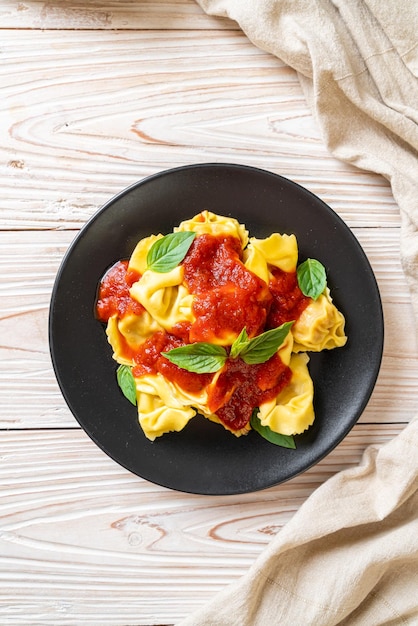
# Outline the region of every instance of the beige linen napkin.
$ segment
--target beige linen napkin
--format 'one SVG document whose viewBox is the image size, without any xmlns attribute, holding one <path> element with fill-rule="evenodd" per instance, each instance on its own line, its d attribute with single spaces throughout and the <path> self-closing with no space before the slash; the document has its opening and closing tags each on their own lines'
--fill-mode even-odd
<svg viewBox="0 0 418 626">
<path fill-rule="evenodd" d="M 284 528 L 279 533 L 245 576 L 216 596 L 210 604 L 183 621 L 177 626 L 330 626 L 338 624 L 346 626 L 418 625 L 418 417 L 393 441 L 380 448 L 370 447 L 358 468 L 341 472 L 316 490 Z M 276 55 L 297 71 L 309 103 L 320 125 L 326 145 L 335 156 L 362 168 L 379 173 L 388 179 L 401 213 L 401 257 L 418 319 L 418 4 L 415 0 L 197 0 L 207 13 L 235 19 L 254 44 Z"/>
<path fill-rule="evenodd" d="M 181 622 L 181 626 L 323 626 L 343 625 L 347 626 L 418 625 L 418 474 L 417 469 L 418 419 L 415 419 L 400 435 L 380 449 L 369 447 L 359 467 L 341 472 L 330 479 L 315 491 L 276 536 L 246 575 L 217 595 L 210 604 Z"/>
</svg>

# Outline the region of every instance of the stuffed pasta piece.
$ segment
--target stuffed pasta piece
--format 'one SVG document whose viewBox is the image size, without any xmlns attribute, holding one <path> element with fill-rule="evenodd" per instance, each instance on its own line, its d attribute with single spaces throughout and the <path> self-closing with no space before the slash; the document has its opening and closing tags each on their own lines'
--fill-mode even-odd
<svg viewBox="0 0 418 626">
<path fill-rule="evenodd" d="M 246 253 L 246 266 L 268 283 L 273 300 L 267 323 L 270 327 L 278 326 L 285 321 L 293 320 L 292 332 L 294 339 L 294 352 L 312 351 L 317 352 L 344 346 L 347 340 L 345 332 L 345 318 L 333 303 L 329 289 L 325 284 L 322 291 L 315 299 L 303 293 L 298 283 L 297 273 L 298 261 L 298 249 L 296 237 L 292 235 L 281 235 L 276 233 L 263 240 L 251 238 Z"/>
<path fill-rule="evenodd" d="M 154 234 L 139 241 L 129 259 L 116 263 L 101 280 L 96 315 L 106 326 L 106 332 L 116 362 L 129 371 L 135 392 L 139 423 L 146 437 L 152 441 L 166 433 L 181 431 L 197 413 L 218 424 L 238 437 L 250 432 L 252 420 L 258 419 L 263 427 L 287 436 L 301 433 L 312 425 L 314 418 L 314 390 L 308 367 L 308 352 L 341 347 L 346 341 L 343 316 L 334 305 L 327 285 L 314 297 L 303 292 L 298 283 L 298 247 L 295 235 L 274 233 L 264 239 L 250 238 L 247 229 L 234 218 L 205 210 L 180 224 L 168 235 Z"/>
</svg>

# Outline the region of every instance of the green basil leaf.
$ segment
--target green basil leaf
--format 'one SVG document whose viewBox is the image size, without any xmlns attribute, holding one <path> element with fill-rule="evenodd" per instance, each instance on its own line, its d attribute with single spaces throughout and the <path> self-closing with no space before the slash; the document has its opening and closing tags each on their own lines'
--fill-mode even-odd
<svg viewBox="0 0 418 626">
<path fill-rule="evenodd" d="M 294 322 L 292 321 L 283 324 L 277 328 L 267 331 L 249 340 L 246 346 L 240 351 L 240 357 L 248 364 L 256 364 L 263 363 L 269 359 L 275 354 L 286 338 Z"/>
<path fill-rule="evenodd" d="M 297 276 L 299 287 L 304 295 L 310 297 L 316 301 L 326 287 L 327 280 L 325 267 L 318 260 L 309 258 L 297 267 Z"/>
<path fill-rule="evenodd" d="M 147 257 L 147 269 L 160 273 L 166 273 L 172 270 L 179 265 L 186 255 L 193 241 L 196 236 L 195 232 L 188 231 L 182 232 L 171 233 L 155 241 L 148 252 Z"/>
<path fill-rule="evenodd" d="M 245 326 L 239 335 L 233 343 L 231 347 L 230 354 L 231 358 L 236 358 L 247 345 L 248 345 L 249 341 L 248 335 Z"/>
<path fill-rule="evenodd" d="M 267 426 L 262 425 L 260 420 L 257 415 L 259 409 L 255 409 L 252 414 L 250 422 L 251 427 L 259 434 L 268 441 L 273 444 L 283 447 L 292 449 L 296 449 L 296 445 L 293 436 L 284 435 L 276 432 L 272 430 Z"/>
<path fill-rule="evenodd" d="M 160 353 L 171 362 L 185 370 L 196 373 L 212 373 L 218 371 L 225 363 L 227 359 L 227 351 L 221 346 L 203 342 L 199 342 L 175 348 L 167 352 Z"/>
<path fill-rule="evenodd" d="M 130 367 L 126 365 L 120 365 L 117 370 L 117 381 L 121 390 L 123 394 L 131 403 L 135 405 L 137 404 L 135 380 Z"/>
</svg>

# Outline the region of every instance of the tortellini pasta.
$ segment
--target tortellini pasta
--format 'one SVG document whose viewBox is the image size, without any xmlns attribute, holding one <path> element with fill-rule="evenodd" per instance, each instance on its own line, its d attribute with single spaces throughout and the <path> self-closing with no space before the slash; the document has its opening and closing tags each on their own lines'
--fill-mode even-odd
<svg viewBox="0 0 418 626">
<path fill-rule="evenodd" d="M 109 342 L 113 346 L 115 360 L 121 363 L 128 364 L 133 364 L 132 354 L 136 350 L 154 333 L 162 328 L 158 324 L 146 310 L 142 315 L 128 314 L 120 318 L 114 315 L 109 319 L 106 331 Z"/>
<path fill-rule="evenodd" d="M 148 439 L 153 440 L 165 433 L 182 430 L 199 409 L 204 409 L 207 398 L 205 391 L 199 395 L 189 394 L 176 385 L 167 380 L 160 374 L 151 375 L 147 374 L 135 379 L 138 399 L 138 412 L 140 425 Z"/>
<path fill-rule="evenodd" d="M 268 283 L 271 277 L 270 267 L 275 267 L 287 272 L 292 272 L 296 270 L 298 255 L 297 241 L 295 235 L 283 235 L 275 233 L 265 239 L 251 238 L 248 246 L 245 252 L 245 266 Z"/>
<path fill-rule="evenodd" d="M 133 270 L 137 272 L 142 276 L 147 269 L 147 256 L 150 249 L 154 243 L 158 240 L 163 238 L 162 233 L 157 235 L 152 235 L 141 240 L 137 244 L 129 260 L 128 270 Z"/>
<path fill-rule="evenodd" d="M 120 266 L 113 291 L 125 298 L 123 307 L 111 297 L 107 301 L 100 291 L 101 311 L 107 307 L 107 335 L 115 359 L 120 366 L 128 367 L 132 375 L 136 394 L 139 423 L 146 437 L 152 441 L 166 433 L 181 431 L 197 413 L 222 426 L 237 436 L 246 435 L 251 429 L 251 420 L 256 416 L 262 426 L 282 435 L 292 436 L 304 432 L 314 421 L 314 387 L 309 373 L 307 353 L 342 347 L 347 341 L 344 316 L 334 304 L 327 286 L 316 299 L 302 292 L 297 283 L 298 246 L 295 235 L 274 233 L 264 239 L 250 238 L 245 226 L 232 217 L 221 216 L 206 210 L 174 227 L 174 233 L 196 233 L 182 257 L 164 271 L 156 271 L 148 267 L 149 253 L 165 236 L 158 232 L 139 241 L 126 265 L 126 276 L 121 279 Z M 219 363 L 216 369 L 200 369 L 204 360 L 183 365 L 166 358 L 173 349 L 204 346 L 209 359 L 216 353 Z M 193 329 L 209 323 L 207 336 L 215 338 L 211 343 L 194 342 Z M 263 342 L 283 329 L 284 335 L 269 353 L 263 353 Z M 199 277 L 214 289 L 212 295 L 205 299 Z M 206 268 L 193 267 L 187 259 L 193 258 L 205 259 Z M 236 316 L 234 292 L 240 289 L 240 315 Z M 246 333 L 246 323 L 249 329 L 261 324 L 261 332 L 254 337 Z M 245 320 L 239 328 L 225 326 L 228 320 Z M 225 294 L 226 304 L 216 300 L 214 294 Z M 220 316 L 214 312 L 218 306 L 226 307 Z M 256 356 L 248 357 L 251 348 Z M 217 337 L 229 338 L 221 341 Z"/>
<path fill-rule="evenodd" d="M 168 331 L 181 322 L 192 322 L 194 319 L 192 308 L 193 296 L 188 291 L 183 282 L 183 266 L 179 266 L 167 273 L 160 273 L 149 270 L 145 270 L 142 276 L 131 288 L 130 293 L 133 299 L 139 302 L 159 325 Z"/>
<path fill-rule="evenodd" d="M 245 226 L 240 224 L 235 218 L 220 216 L 209 211 L 205 210 L 200 213 L 189 220 L 182 221 L 179 226 L 174 229 L 175 232 L 190 231 L 195 232 L 200 235 L 205 234 L 209 234 L 217 236 L 230 236 L 239 238 L 243 249 L 247 246 L 248 240 L 248 232 L 245 228 Z"/>
<path fill-rule="evenodd" d="M 287 435 L 292 435 L 299 434 L 305 431 L 314 422 L 313 397 L 314 390 L 312 380 L 309 374 L 307 364 L 310 358 L 304 353 L 292 355 L 290 362 L 290 368 L 292 372 L 291 382 L 280 393 L 277 397 L 265 403 L 260 405 L 258 416 L 262 424 L 269 427 L 272 431 Z"/>
<path fill-rule="evenodd" d="M 292 329 L 292 333 L 294 338 L 294 352 L 309 351 L 318 352 L 326 349 L 330 349 L 344 346 L 347 340 L 344 329 L 345 324 L 345 320 L 342 314 L 335 306 L 332 301 L 329 290 L 327 287 L 317 300 L 312 300 L 295 322 Z"/>
</svg>

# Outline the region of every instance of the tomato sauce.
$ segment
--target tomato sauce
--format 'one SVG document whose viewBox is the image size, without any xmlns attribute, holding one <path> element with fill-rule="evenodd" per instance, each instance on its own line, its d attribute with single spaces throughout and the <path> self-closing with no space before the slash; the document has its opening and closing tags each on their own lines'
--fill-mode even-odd
<svg viewBox="0 0 418 626">
<path fill-rule="evenodd" d="M 275 328 L 286 322 L 292 321 L 296 321 L 304 310 L 312 300 L 303 294 L 298 285 L 297 276 L 296 272 L 286 272 L 275 267 L 269 267 L 273 276 L 269 283 L 269 290 L 273 298 L 268 316 L 266 325 L 267 329 Z"/>
<path fill-rule="evenodd" d="M 181 368 L 172 363 L 160 353 L 195 342 L 216 340 L 238 335 L 245 327 L 250 338 L 268 329 L 277 327 L 288 321 L 296 320 L 312 299 L 303 295 L 298 285 L 296 272 L 285 272 L 270 266 L 272 277 L 268 285 L 245 267 L 242 261 L 241 241 L 236 237 L 204 234 L 195 238 L 183 262 L 185 283 L 190 293 L 194 294 L 193 309 L 195 321 L 176 324 L 169 332 L 159 331 L 153 334 L 135 351 L 126 346 L 126 356 L 134 361 L 133 374 L 137 378 L 143 375 L 160 373 L 168 380 L 175 383 L 186 392 L 199 393 L 206 388 L 208 392 L 208 409 L 215 413 L 223 424 L 232 430 L 240 430 L 249 423 L 254 408 L 276 397 L 290 381 L 291 371 L 276 354 L 264 363 L 249 365 L 239 358 L 228 358 L 222 372 L 214 379 L 215 374 L 197 374 Z M 114 314 L 121 318 L 130 313 L 141 315 L 145 308 L 130 297 L 129 289 L 140 277 L 139 273 L 128 270 L 128 261 L 119 261 L 107 272 L 101 281 L 96 309 L 98 319 L 105 322 Z"/>
<path fill-rule="evenodd" d="M 190 342 L 211 341 L 215 338 L 223 340 L 233 335 L 237 336 L 245 326 L 249 336 L 253 337 L 263 331 L 271 301 L 271 297 L 267 284 L 243 265 L 241 258 L 241 241 L 236 237 L 205 234 L 196 237 L 183 263 L 185 272 L 184 279 L 189 291 L 194 295 L 193 312 L 196 318 L 190 330 Z"/>
<path fill-rule="evenodd" d="M 140 274 L 131 270 L 128 273 L 128 261 L 118 261 L 109 269 L 101 280 L 96 308 L 96 313 L 99 320 L 105 322 L 113 315 L 117 315 L 121 318 L 130 313 L 140 315 L 144 310 L 141 304 L 132 299 L 130 295 L 129 290 L 133 283 L 140 279 Z"/>
<path fill-rule="evenodd" d="M 209 387 L 208 405 L 210 410 L 217 415 L 221 422 L 233 430 L 238 430 L 245 427 L 248 423 L 255 407 L 276 397 L 289 382 L 291 377 L 291 369 L 281 362 L 280 355 L 276 354 L 264 363 L 253 365 L 248 365 L 241 359 L 228 359 L 224 368 L 214 384 Z"/>
<path fill-rule="evenodd" d="M 137 351 L 134 358 L 136 364 L 133 368 L 133 376 L 138 377 L 148 374 L 155 374 L 160 373 L 168 380 L 178 384 L 185 392 L 197 393 L 201 392 L 212 380 L 214 374 L 201 374 L 190 372 L 177 366 L 164 357 L 161 353 L 187 344 L 182 339 L 164 331 L 158 331 L 143 343 Z"/>
</svg>

